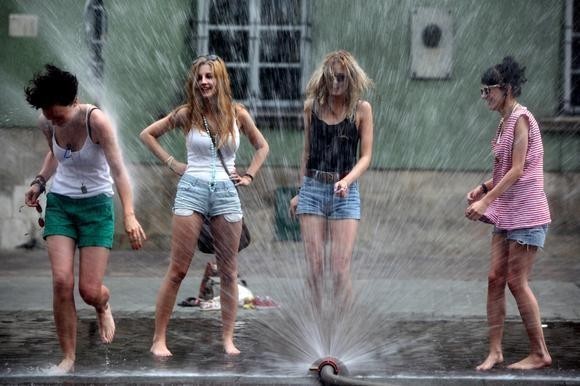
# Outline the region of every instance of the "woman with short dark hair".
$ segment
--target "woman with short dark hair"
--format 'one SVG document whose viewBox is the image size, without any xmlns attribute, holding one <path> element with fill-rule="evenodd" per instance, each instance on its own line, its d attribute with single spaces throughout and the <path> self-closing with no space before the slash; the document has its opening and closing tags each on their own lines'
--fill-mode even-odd
<svg viewBox="0 0 580 386">
<path fill-rule="evenodd" d="M 113 182 L 116 187 L 123 209 L 125 230 L 134 249 L 139 249 L 146 237 L 134 214 L 132 189 L 113 127 L 104 113 L 94 105 L 78 103 L 77 94 L 78 82 L 74 75 L 51 65 L 46 65 L 44 71 L 36 74 L 25 91 L 27 100 L 34 108 L 42 110 L 38 124 L 46 138 L 50 149 L 46 155 L 40 171 L 25 194 L 25 205 L 40 208 L 39 197 L 46 189 L 47 182 L 52 176 L 52 182 L 46 200 L 45 227 L 43 236 L 46 241 L 53 276 L 53 309 L 56 328 L 64 358 L 56 368 L 63 373 L 73 371 L 76 354 L 76 339 L 77 317 L 73 293 L 74 287 L 74 251 L 79 248 L 79 292 L 84 301 L 95 308 L 101 341 L 109 344 L 114 338 L 115 326 L 109 303 L 109 290 L 102 284 L 114 235 Z"/>
</svg>

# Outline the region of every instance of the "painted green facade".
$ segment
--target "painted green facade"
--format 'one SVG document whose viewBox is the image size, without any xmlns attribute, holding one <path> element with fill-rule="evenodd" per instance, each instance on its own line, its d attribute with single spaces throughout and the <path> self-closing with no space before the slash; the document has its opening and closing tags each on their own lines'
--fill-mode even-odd
<svg viewBox="0 0 580 386">
<path fill-rule="evenodd" d="M 483 71 L 509 54 L 527 66 L 527 79 L 520 101 L 540 119 L 554 117 L 559 109 L 562 72 L 562 26 L 564 2 L 549 0 L 434 0 L 428 1 L 368 0 L 313 0 L 311 6 L 311 70 L 330 51 L 343 48 L 352 52 L 376 84 L 369 98 L 373 106 L 375 124 L 374 167 L 388 169 L 484 170 L 491 168 L 490 140 L 498 120 L 497 114 L 489 112 L 479 97 L 480 76 Z M 110 114 L 119 131 L 126 158 L 138 162 L 152 162 L 151 156 L 138 140 L 138 133 L 153 120 L 171 110 L 182 99 L 182 90 L 190 62 L 195 54 L 196 2 L 181 0 L 104 0 L 109 18 L 105 51 L 105 95 L 103 106 Z M 36 113 L 25 104 L 22 90 L 28 79 L 48 61 L 63 66 L 78 75 L 82 86 L 87 84 L 87 48 L 84 37 L 83 11 L 85 2 L 80 0 L 3 0 L 0 4 L 0 44 L 2 51 L 0 58 L 0 128 L 30 127 L 35 123 Z M 450 11 L 453 21 L 454 43 L 452 76 L 446 80 L 416 80 L 410 78 L 410 20 L 413 9 L 420 6 L 441 8 Z M 580 171 L 580 137 L 578 133 L 560 134 L 544 132 L 545 166 L 548 171 Z M 298 166 L 302 142 L 302 132 L 291 127 L 264 131 L 271 145 L 270 166 Z M 36 14 L 39 18 L 38 38 L 12 38 L 8 36 L 8 16 L 14 13 Z M 183 141 L 177 131 L 166 143 L 183 156 Z M 239 162 L 243 164 L 248 162 L 248 144 L 244 143 Z M 91 101 L 92 90 L 82 89 L 81 98 Z"/>
</svg>

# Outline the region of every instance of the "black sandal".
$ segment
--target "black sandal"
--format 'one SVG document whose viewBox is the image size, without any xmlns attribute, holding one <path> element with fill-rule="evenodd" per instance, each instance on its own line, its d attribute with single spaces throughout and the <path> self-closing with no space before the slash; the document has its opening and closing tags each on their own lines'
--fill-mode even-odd
<svg viewBox="0 0 580 386">
<path fill-rule="evenodd" d="M 187 298 L 179 303 L 178 302 L 178 306 L 187 307 L 195 307 L 200 305 L 200 300 L 194 297 L 189 297 Z"/>
</svg>

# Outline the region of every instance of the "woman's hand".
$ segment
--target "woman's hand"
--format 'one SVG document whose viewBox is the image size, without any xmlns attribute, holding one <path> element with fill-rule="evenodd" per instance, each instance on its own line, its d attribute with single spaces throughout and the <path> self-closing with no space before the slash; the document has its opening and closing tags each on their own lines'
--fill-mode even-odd
<svg viewBox="0 0 580 386">
<path fill-rule="evenodd" d="M 348 194 L 348 189 L 349 187 L 347 182 L 343 179 L 335 183 L 334 188 L 334 193 L 338 196 L 342 198 L 346 197 Z"/>
<path fill-rule="evenodd" d="M 170 170 L 177 174 L 177 175 L 182 176 L 184 175 L 187 169 L 187 164 L 174 160 L 171 165 L 170 168 Z"/>
<path fill-rule="evenodd" d="M 469 205 L 473 204 L 474 202 L 478 201 L 483 197 L 484 193 L 480 184 L 478 186 L 469 192 L 468 191 L 467 197 L 467 201 Z"/>
<path fill-rule="evenodd" d="M 291 218 L 295 219 L 296 217 L 296 212 L 298 204 L 299 199 L 299 195 L 295 195 L 290 201 L 289 210 L 289 214 Z"/>
<path fill-rule="evenodd" d="M 42 192 L 40 187 L 38 184 L 34 184 L 26 191 L 25 196 L 25 204 L 30 207 L 37 207 L 39 204 L 38 198 Z"/>
<path fill-rule="evenodd" d="M 250 185 L 253 181 L 253 179 L 250 175 L 246 174 L 241 176 L 236 172 L 238 171 L 233 171 L 230 175 L 230 179 L 233 181 L 236 186 L 246 186 Z"/>
<path fill-rule="evenodd" d="M 136 250 L 141 248 L 146 238 L 145 232 L 143 230 L 140 224 L 133 213 L 129 214 L 130 215 L 125 215 L 124 219 L 125 227 L 126 234 L 128 235 L 131 245 L 132 249 Z"/>
<path fill-rule="evenodd" d="M 468 207 L 465 211 L 465 216 L 469 219 L 475 221 L 479 220 L 485 213 L 489 205 L 484 201 L 486 200 L 479 200 L 468 206 Z"/>
</svg>

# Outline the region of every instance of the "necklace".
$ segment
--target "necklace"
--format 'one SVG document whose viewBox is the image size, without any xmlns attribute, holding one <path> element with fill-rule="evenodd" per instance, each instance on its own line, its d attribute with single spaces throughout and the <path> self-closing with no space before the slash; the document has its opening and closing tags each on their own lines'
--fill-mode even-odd
<svg viewBox="0 0 580 386">
<path fill-rule="evenodd" d="M 80 183 L 80 190 L 82 194 L 88 193 L 88 189 L 85 183 L 85 177 L 81 169 L 83 165 L 81 153 L 84 148 L 85 143 L 90 139 L 87 128 L 87 138 L 85 138 L 85 142 L 81 144 L 80 148 L 76 151 L 73 150 L 72 141 L 68 142 L 65 149 L 62 162 L 67 162 L 67 166 L 70 167 L 73 172 L 76 176 L 76 178 Z M 80 123 L 76 121 L 82 110 L 81 106 L 77 105 L 75 113 L 75 117 L 73 117 L 73 122 L 67 125 L 75 125 L 79 127 Z M 88 123 L 85 119 L 85 125 L 88 129 Z M 87 109 L 87 114 L 86 118 L 88 119 L 88 115 L 89 109 Z M 61 131 L 64 129 L 60 126 Z M 56 133 L 56 127 L 55 129 L 54 133 Z M 56 142 L 56 136 L 55 139 Z"/>
<path fill-rule="evenodd" d="M 217 153 L 213 138 L 210 132 L 208 123 L 206 117 L 202 115 L 203 122 L 205 130 L 210 139 L 210 153 L 212 157 L 211 164 L 211 175 L 209 183 L 209 190 L 214 193 L 215 189 L 216 166 Z"/>
<path fill-rule="evenodd" d="M 503 125 L 504 121 L 504 117 L 502 116 L 500 120 L 498 128 L 499 132 L 496 141 L 496 143 L 499 143 L 501 139 L 502 134 L 503 134 L 504 127 Z M 517 108 L 520 106 L 518 102 L 514 102 L 514 103 L 512 106 L 510 113 L 505 116 L 509 118 L 512 115 L 516 108 Z"/>
</svg>

